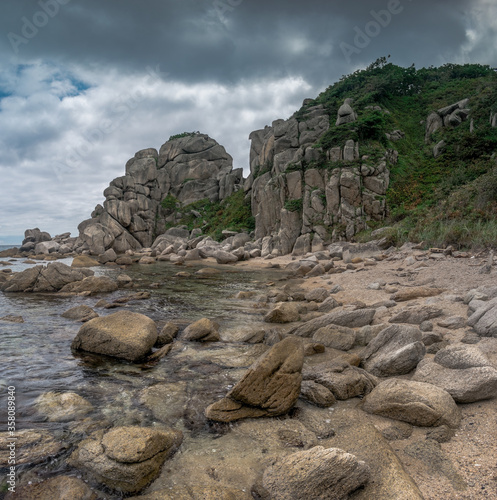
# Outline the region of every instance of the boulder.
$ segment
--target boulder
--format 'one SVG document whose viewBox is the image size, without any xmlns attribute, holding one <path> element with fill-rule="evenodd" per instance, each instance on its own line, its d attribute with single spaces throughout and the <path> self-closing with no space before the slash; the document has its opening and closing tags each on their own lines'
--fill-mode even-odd
<svg viewBox="0 0 497 500">
<path fill-rule="evenodd" d="M 468 403 L 497 397 L 497 370 L 493 367 L 488 359 L 477 347 L 468 345 L 452 345 L 438 351 L 433 360 L 426 360 L 420 363 L 414 375 L 413 380 L 433 384 L 445 390 L 459 403 Z"/>
<path fill-rule="evenodd" d="M 309 402 L 317 406 L 322 407 L 329 407 L 336 403 L 336 399 L 332 392 L 327 388 L 323 385 L 316 382 L 312 380 L 303 380 L 301 387 L 301 393 L 300 397 Z"/>
<path fill-rule="evenodd" d="M 105 264 L 111 262 L 115 262 L 117 259 L 117 254 L 112 248 L 107 250 L 101 255 L 100 255 L 98 259 L 101 264 Z"/>
<path fill-rule="evenodd" d="M 299 321 L 300 318 L 298 306 L 294 303 L 290 302 L 284 302 L 277 304 L 277 306 L 266 314 L 263 320 L 268 323 L 289 323 Z"/>
<path fill-rule="evenodd" d="M 178 333 L 179 329 L 177 325 L 173 323 L 169 322 L 164 325 L 164 326 L 158 336 L 156 345 L 159 347 L 172 343 Z"/>
<path fill-rule="evenodd" d="M 35 406 L 38 413 L 46 418 L 50 422 L 68 422 L 82 418 L 93 410 L 91 403 L 77 394 L 71 392 L 63 393 L 48 392 L 41 395 L 35 400 Z"/>
<path fill-rule="evenodd" d="M 422 382 L 396 379 L 389 379 L 378 384 L 375 388 L 363 401 L 363 408 L 366 412 L 397 420 L 404 421 L 416 426 L 428 427 L 446 425 L 451 428 L 457 428 L 461 420 L 460 410 L 448 392 L 434 385 Z"/>
<path fill-rule="evenodd" d="M 234 488 L 217 485 L 205 485 L 191 484 L 187 486 L 174 486 L 161 490 L 157 490 L 147 494 L 136 497 L 129 497 L 127 500 L 198 500 L 253 500 L 252 495 L 244 491 Z"/>
<path fill-rule="evenodd" d="M 157 328 L 154 321 L 144 315 L 127 311 L 120 311 L 108 316 L 95 318 L 89 321 L 82 326 L 72 343 L 71 348 L 75 350 L 81 350 L 125 359 L 131 361 L 136 361 L 146 355 L 157 341 Z"/>
<path fill-rule="evenodd" d="M 187 326 L 179 336 L 180 340 L 189 341 L 214 342 L 220 340 L 219 329 L 219 324 L 207 318 L 203 318 Z"/>
<path fill-rule="evenodd" d="M 265 470 L 263 477 L 263 486 L 269 493 L 271 499 L 278 500 L 304 499 L 343 500 L 347 499 L 351 493 L 366 483 L 369 479 L 370 471 L 368 466 L 365 462 L 358 460 L 355 456 L 336 448 L 325 448 L 321 446 L 317 446 L 309 450 L 297 452 L 285 457 L 278 459 L 276 463 Z"/>
<path fill-rule="evenodd" d="M 118 288 L 118 284 L 110 278 L 105 276 L 97 277 L 91 276 L 79 281 L 70 283 L 64 286 L 60 291 L 63 293 L 85 293 L 89 295 L 92 295 L 100 293 L 110 293 L 116 291 Z"/>
<path fill-rule="evenodd" d="M 56 262 L 46 266 L 35 266 L 24 271 L 15 274 L 7 281 L 0 285 L 2 291 L 7 292 L 55 292 L 60 290 L 68 284 L 85 279 L 88 276 L 93 276 L 93 271 L 84 269 L 80 270 L 73 269 L 65 264 Z"/>
<path fill-rule="evenodd" d="M 87 255 L 79 255 L 73 259 L 72 264 L 71 262 L 71 267 L 79 268 L 84 267 L 82 268 L 100 266 L 101 263 Z"/>
<path fill-rule="evenodd" d="M 394 316 L 388 321 L 391 323 L 404 323 L 416 325 L 420 325 L 424 322 L 431 319 L 441 316 L 443 313 L 442 309 L 432 306 L 419 306 L 417 307 L 409 307 L 402 309 Z"/>
<path fill-rule="evenodd" d="M 276 344 L 256 361 L 242 378 L 227 394 L 225 398 L 209 406 L 206 410 L 206 417 L 212 420 L 227 422 L 244 418 L 248 418 L 283 415 L 291 409 L 299 397 L 302 379 L 302 370 L 304 358 L 304 351 L 302 343 L 296 338 L 287 338 Z"/>
<path fill-rule="evenodd" d="M 218 264 L 228 264 L 238 262 L 238 257 L 229 252 L 228 252 L 221 250 L 217 250 L 217 251 L 213 253 L 212 258 L 213 256 L 216 260 Z"/>
<path fill-rule="evenodd" d="M 99 316 L 91 307 L 85 305 L 81 305 L 70 309 L 62 314 L 61 316 L 65 318 L 83 322 L 86 322 L 90 320 Z"/>
<path fill-rule="evenodd" d="M 73 499 L 84 500 L 97 500 L 97 495 L 90 488 L 87 484 L 80 479 L 72 476 L 57 476 L 38 483 L 31 484 L 31 483 L 16 487 L 15 493 L 8 493 L 4 500 L 12 500 L 21 498 L 35 500 Z"/>
<path fill-rule="evenodd" d="M 304 294 L 305 298 L 308 302 L 312 301 L 320 303 L 324 302 L 329 296 L 330 295 L 328 290 L 324 288 L 315 288 Z"/>
<path fill-rule="evenodd" d="M 300 326 L 296 327 L 288 332 L 292 334 L 303 337 L 312 337 L 317 330 L 330 324 L 352 328 L 360 327 L 368 325 L 372 322 L 375 314 L 375 309 L 361 309 L 352 311 L 343 309 L 336 309 L 329 313 L 306 322 Z"/>
<path fill-rule="evenodd" d="M 424 356 L 426 352 L 426 348 L 422 341 L 422 334 L 420 330 L 414 326 L 402 325 L 392 325 L 381 332 L 372 340 L 364 350 L 361 355 L 362 360 L 361 364 L 367 371 L 377 376 L 392 376 L 406 374 L 413 370 L 418 364 Z"/>
<path fill-rule="evenodd" d="M 303 375 L 305 381 L 311 380 L 327 388 L 337 400 L 345 400 L 359 396 L 363 396 L 370 393 L 378 383 L 375 377 L 362 369 L 351 365 L 345 361 L 333 360 L 335 361 L 321 363 L 304 370 Z"/>
<path fill-rule="evenodd" d="M 140 491 L 159 475 L 161 467 L 166 459 L 177 450 L 182 441 L 182 432 L 171 429 L 132 427 L 117 427 L 105 433 L 98 431 L 80 443 L 69 459 L 69 464 L 85 472 L 95 480 L 114 490 L 123 494 L 136 493 Z"/>
<path fill-rule="evenodd" d="M 339 350 L 348 351 L 354 346 L 356 339 L 356 331 L 350 328 L 333 325 L 329 325 L 318 329 L 312 338 L 316 342 L 321 343 L 327 347 Z"/>
<path fill-rule="evenodd" d="M 478 334 L 483 337 L 493 337 L 497 338 L 497 298 L 493 298 L 477 309 L 468 319 L 468 326 L 472 326 Z"/>
</svg>

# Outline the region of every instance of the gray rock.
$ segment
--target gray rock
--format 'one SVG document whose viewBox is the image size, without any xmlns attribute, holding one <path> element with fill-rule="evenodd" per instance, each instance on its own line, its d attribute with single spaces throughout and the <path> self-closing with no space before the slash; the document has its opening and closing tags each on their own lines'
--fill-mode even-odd
<svg viewBox="0 0 497 500">
<path fill-rule="evenodd" d="M 458 316 L 453 316 L 446 319 L 442 320 L 438 322 L 437 323 L 438 326 L 449 329 L 456 329 L 463 328 L 466 326 L 466 322 L 465 318 Z"/>
<path fill-rule="evenodd" d="M 472 327 L 482 337 L 497 337 L 497 298 L 493 298 L 484 305 L 476 310 L 469 318 L 467 324 Z"/>
<path fill-rule="evenodd" d="M 331 406 L 336 403 L 336 398 L 330 390 L 324 386 L 312 380 L 304 380 L 301 385 L 301 393 L 300 397 L 313 404 L 317 406 L 325 408 Z"/>
<path fill-rule="evenodd" d="M 93 274 L 92 270 L 79 270 L 73 269 L 65 264 L 56 262 L 45 266 L 35 266 L 19 273 L 15 273 L 8 281 L 0 285 L 2 291 L 7 292 L 55 292 L 60 290 L 66 285 L 70 283 L 80 281 Z"/>
<path fill-rule="evenodd" d="M 373 339 L 361 354 L 362 360 L 361 364 L 367 371 L 377 376 L 390 376 L 406 374 L 413 370 L 426 353 L 426 349 L 422 341 L 422 335 L 419 329 L 413 326 L 401 325 L 392 325 L 381 332 Z"/>
<path fill-rule="evenodd" d="M 320 303 L 325 301 L 329 296 L 329 292 L 327 289 L 323 288 L 315 288 L 305 293 L 305 299 L 310 302 L 312 301 Z"/>
<path fill-rule="evenodd" d="M 459 426 L 461 419 L 460 411 L 449 393 L 435 385 L 414 381 L 395 379 L 389 379 L 378 384 L 375 388 L 363 401 L 363 408 L 366 412 L 390 418 L 407 422 L 413 425 L 426 427 L 445 425 L 455 429 Z"/>
<path fill-rule="evenodd" d="M 325 449 L 321 445 L 308 450 L 295 453 L 286 457 L 281 458 L 273 465 L 265 470 L 263 477 L 263 486 L 271 494 L 271 499 L 278 500 L 303 499 L 344 500 L 353 492 L 368 481 L 370 472 L 366 463 L 358 460 L 355 456 L 336 448 Z"/>
<path fill-rule="evenodd" d="M 49 392 L 41 394 L 35 401 L 35 406 L 38 413 L 46 418 L 50 422 L 71 422 L 83 418 L 94 409 L 90 402 L 77 394 L 71 392 L 63 393 Z"/>
<path fill-rule="evenodd" d="M 236 256 L 231 253 L 220 250 L 217 250 L 212 256 L 215 258 L 218 264 L 228 264 L 236 262 L 240 259 Z"/>
<path fill-rule="evenodd" d="M 333 325 L 328 325 L 317 330 L 313 336 L 313 340 L 331 348 L 346 351 L 350 350 L 354 346 L 356 339 L 356 331 L 350 328 Z"/>
<path fill-rule="evenodd" d="M 337 400 L 345 400 L 359 396 L 363 396 L 371 392 L 378 382 L 374 376 L 362 369 L 351 365 L 344 361 L 333 361 L 331 362 L 324 362 L 304 370 L 303 374 L 304 380 L 311 380 L 329 389 Z"/>
<path fill-rule="evenodd" d="M 416 325 L 420 325 L 424 322 L 431 319 L 441 316 L 443 313 L 442 309 L 432 306 L 419 306 L 417 307 L 407 307 L 401 310 L 394 316 L 388 321 L 391 323 L 404 323 Z"/>
<path fill-rule="evenodd" d="M 306 322 L 302 325 L 290 330 L 291 334 L 303 337 L 312 337 L 317 330 L 330 324 L 352 328 L 360 327 L 368 325 L 372 322 L 376 311 L 373 309 L 362 309 L 351 311 L 341 309 L 339 310 L 336 309 L 331 312 L 315 319 Z"/>
<path fill-rule="evenodd" d="M 268 323 L 287 323 L 299 321 L 300 317 L 299 310 L 298 306 L 294 303 L 290 302 L 284 302 L 278 304 L 275 308 L 268 312 L 264 318 L 264 321 Z"/>
<path fill-rule="evenodd" d="M 493 398 L 497 395 L 497 371 L 483 353 L 477 347 L 462 345 L 454 345 L 438 351 L 434 360 L 425 360 L 419 365 L 412 379 L 433 384 L 447 391 L 458 403 L 468 403 Z"/>
</svg>

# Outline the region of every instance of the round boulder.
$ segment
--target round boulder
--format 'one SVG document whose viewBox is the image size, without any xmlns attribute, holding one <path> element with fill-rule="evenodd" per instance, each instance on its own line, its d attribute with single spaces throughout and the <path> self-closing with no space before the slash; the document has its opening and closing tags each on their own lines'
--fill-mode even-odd
<svg viewBox="0 0 497 500">
<path fill-rule="evenodd" d="M 115 357 L 133 361 L 143 358 L 151 349 L 156 342 L 158 337 L 157 328 L 155 322 L 144 315 L 127 311 L 120 311 L 108 316 L 95 318 L 84 324 L 79 331 L 71 346 L 75 350 L 81 350 Z"/>
</svg>

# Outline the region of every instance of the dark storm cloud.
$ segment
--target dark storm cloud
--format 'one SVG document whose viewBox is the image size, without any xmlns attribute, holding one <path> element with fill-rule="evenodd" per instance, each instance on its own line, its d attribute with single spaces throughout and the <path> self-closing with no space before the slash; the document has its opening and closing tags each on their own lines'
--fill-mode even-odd
<svg viewBox="0 0 497 500">
<path fill-rule="evenodd" d="M 309 80 L 320 84 L 355 65 L 391 52 L 399 62 L 412 61 L 421 65 L 438 54 L 448 54 L 465 41 L 465 20 L 472 5 L 468 0 L 434 1 L 420 0 L 377 0 L 340 2 L 325 0 L 294 1 L 214 0 L 147 0 L 140 2 L 133 0 L 108 1 L 94 0 L 64 0 L 59 12 L 42 27 L 29 43 L 16 45 L 19 58 L 43 57 L 66 62 L 107 65 L 129 71 L 142 71 L 146 65 L 161 65 L 162 70 L 183 81 L 234 81 L 241 78 L 276 77 L 305 72 Z M 21 35 L 26 21 L 36 22 L 36 15 L 47 2 L 57 2 L 62 0 L 44 0 L 40 2 L 4 0 L 1 8 L 4 12 L 0 21 L 0 32 Z M 358 30 L 364 30 L 374 19 L 371 12 L 399 11 L 371 42 L 347 61 L 340 44 L 353 45 Z M 11 41 L 3 36 L 3 50 L 13 50 Z"/>
<path fill-rule="evenodd" d="M 494 0 L 296 0 L 1 0 L 0 7 L 0 194 L 0 242 L 3 235 L 21 235 L 26 227 L 38 226 L 55 234 L 75 230 L 78 223 L 89 215 L 96 204 L 102 202 L 102 192 L 113 178 L 124 174 L 124 164 L 138 149 L 161 146 L 171 134 L 200 130 L 219 141 L 234 158 L 234 166 L 248 168 L 249 133 L 279 118 L 288 118 L 300 105 L 304 97 L 313 97 L 344 75 L 365 67 L 379 57 L 389 55 L 394 64 L 424 66 L 471 62 L 496 65 L 497 7 Z"/>
</svg>

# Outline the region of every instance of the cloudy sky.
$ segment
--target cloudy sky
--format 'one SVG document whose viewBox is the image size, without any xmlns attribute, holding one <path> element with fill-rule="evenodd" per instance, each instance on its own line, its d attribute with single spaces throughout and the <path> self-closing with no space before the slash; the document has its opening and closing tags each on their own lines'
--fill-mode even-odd
<svg viewBox="0 0 497 500">
<path fill-rule="evenodd" d="M 172 134 L 196 130 L 206 133 L 221 143 L 234 158 L 234 166 L 248 169 L 249 133 L 279 118 L 288 118 L 306 97 L 314 97 L 343 75 L 365 67 L 380 56 L 391 55 L 391 61 L 402 66 L 438 66 L 449 62 L 497 65 L 497 5 L 491 0 L 180 0 L 0 0 L 0 243 L 19 243 L 26 228 L 39 227 L 53 235 L 68 231 L 77 234 L 77 224 L 88 217 L 96 204 L 103 201 L 102 193 L 112 179 L 124 173 L 124 163 L 140 149 L 161 146 Z"/>
</svg>

